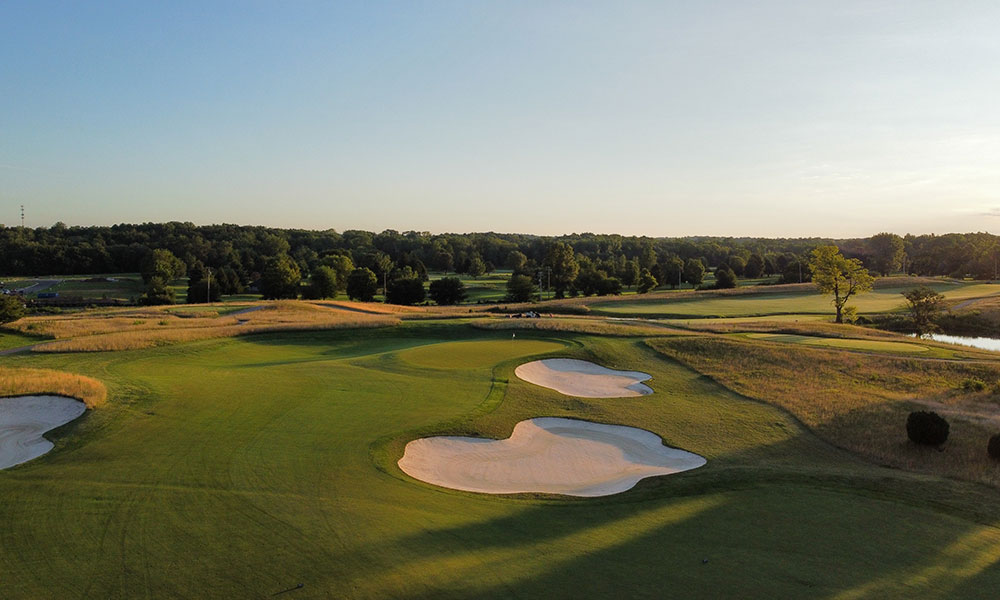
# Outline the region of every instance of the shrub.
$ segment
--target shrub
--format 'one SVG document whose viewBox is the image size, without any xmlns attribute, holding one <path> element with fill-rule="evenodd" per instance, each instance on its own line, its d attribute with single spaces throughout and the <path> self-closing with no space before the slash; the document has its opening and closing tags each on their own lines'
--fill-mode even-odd
<svg viewBox="0 0 1000 600">
<path fill-rule="evenodd" d="M 972 378 L 967 378 L 961 383 L 960 387 L 963 391 L 970 392 L 981 392 L 986 390 L 987 384 L 980 379 Z"/>
<path fill-rule="evenodd" d="M 948 438 L 950 426 L 946 420 L 934 412 L 924 411 L 916 411 L 909 414 L 906 425 L 907 433 L 910 440 L 917 444 L 935 446 L 943 444 Z"/>
<path fill-rule="evenodd" d="M 1000 460 L 1000 433 L 992 436 L 989 440 L 988 444 L 987 449 L 989 456 L 996 460 Z"/>
</svg>

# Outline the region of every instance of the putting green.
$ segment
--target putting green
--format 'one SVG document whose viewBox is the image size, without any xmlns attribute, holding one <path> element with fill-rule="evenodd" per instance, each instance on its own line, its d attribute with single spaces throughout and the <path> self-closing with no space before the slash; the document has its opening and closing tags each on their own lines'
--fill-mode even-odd
<svg viewBox="0 0 1000 600">
<path fill-rule="evenodd" d="M 404 357 L 412 347 L 449 365 L 469 358 L 470 349 L 496 347 L 497 335 L 456 324 L 408 323 L 394 329 L 258 335 L 117 353 L 4 356 L 5 365 L 56 368 L 101 378 L 111 391 L 108 403 L 55 432 L 53 452 L 0 474 L 0 570 L 4 598 L 175 598 L 564 598 L 628 596 L 701 598 L 900 597 L 943 598 L 992 597 L 1000 586 L 1000 529 L 982 524 L 1000 522 L 994 490 L 957 481 L 905 474 L 859 460 L 809 434 L 786 413 L 744 398 L 676 362 L 662 359 L 638 339 L 518 332 L 519 351 L 492 350 L 498 369 L 420 369 Z M 467 435 L 506 439 L 519 421 L 539 416 L 572 417 L 645 429 L 708 460 L 707 466 L 676 475 L 645 479 L 629 492 L 601 499 L 501 498 L 443 489 L 408 478 L 395 465 L 408 441 L 426 435 Z M 567 398 L 516 379 L 511 355 L 555 348 L 570 356 L 649 372 L 664 392 L 649 397 L 610 400 Z"/>
<path fill-rule="evenodd" d="M 501 340 L 454 342 L 421 346 L 401 352 L 398 356 L 408 363 L 418 366 L 437 369 L 468 369 L 492 366 L 512 358 L 547 353 L 563 349 L 566 345 L 556 342 L 512 337 Z"/>
<path fill-rule="evenodd" d="M 824 337 L 788 334 L 750 333 L 743 335 L 750 338 L 773 342 L 796 344 L 844 349 L 896 353 L 917 353 L 929 351 L 926 346 L 912 343 L 862 339 L 840 338 L 828 338 Z"/>
</svg>

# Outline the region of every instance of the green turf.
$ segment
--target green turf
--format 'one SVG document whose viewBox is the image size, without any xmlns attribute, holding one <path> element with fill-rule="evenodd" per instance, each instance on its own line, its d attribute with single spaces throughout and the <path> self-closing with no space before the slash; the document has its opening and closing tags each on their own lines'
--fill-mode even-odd
<svg viewBox="0 0 1000 600">
<path fill-rule="evenodd" d="M 994 490 L 871 466 L 821 442 L 780 411 L 730 393 L 705 377 L 659 357 L 638 340 L 518 331 L 517 351 L 502 351 L 511 342 L 506 332 L 481 331 L 463 325 L 418 323 L 390 329 L 251 336 L 132 352 L 4 357 L 7 364 L 59 368 L 99 377 L 109 385 L 110 405 L 56 432 L 57 450 L 33 462 L 0 473 L 0 582 L 3 598 L 123 597 L 267 598 L 292 588 L 278 598 L 587 598 L 854 597 L 989 598 L 1000 585 L 1000 530 L 979 523 L 1000 520 Z M 445 490 L 409 479 L 393 466 L 405 441 L 421 433 L 470 432 L 504 438 L 522 418 L 541 415 L 568 416 L 646 427 L 673 444 L 708 457 L 708 466 L 684 474 L 644 480 L 631 492 L 602 499 L 504 498 Z M 655 395 L 604 400 L 572 398 L 516 380 L 512 371 L 529 353 L 555 349 L 560 354 L 651 373 Z M 468 361 L 467 368 L 427 369 L 414 360 Z M 477 355 L 499 361 L 487 369 Z"/>
<path fill-rule="evenodd" d="M 541 340 L 519 339 L 513 336 L 495 341 L 468 341 L 426 345 L 404 351 L 399 354 L 399 358 L 408 363 L 421 367 L 440 369 L 468 369 L 492 366 L 512 358 L 556 351 L 562 348 L 562 344 Z"/>
<path fill-rule="evenodd" d="M 831 297 L 817 293 L 779 293 L 709 296 L 678 299 L 649 297 L 642 300 L 611 302 L 599 302 L 589 305 L 594 314 L 653 316 L 677 318 L 735 317 L 782 314 L 833 314 Z M 905 302 L 900 293 L 908 288 L 882 288 L 850 298 L 849 304 L 864 313 L 883 312 L 903 309 Z M 1000 286 L 989 284 L 942 284 L 932 285 L 948 299 L 958 300 L 1000 294 Z"/>
<path fill-rule="evenodd" d="M 33 336 L 5 330 L 0 330 L 0 350 L 27 346 L 48 339 L 38 336 Z"/>
<path fill-rule="evenodd" d="M 744 335 L 747 337 L 766 341 L 843 349 L 866 351 L 896 353 L 920 353 L 928 351 L 928 346 L 912 343 L 864 339 L 836 338 L 789 334 L 750 333 Z"/>
</svg>

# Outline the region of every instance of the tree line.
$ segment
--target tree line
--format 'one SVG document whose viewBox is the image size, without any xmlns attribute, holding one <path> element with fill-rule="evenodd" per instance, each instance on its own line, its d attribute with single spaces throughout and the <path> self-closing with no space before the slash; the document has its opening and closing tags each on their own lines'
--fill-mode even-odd
<svg viewBox="0 0 1000 600">
<path fill-rule="evenodd" d="M 552 289 L 557 297 L 569 294 L 616 294 L 626 287 L 644 291 L 663 286 L 702 285 L 707 273 L 714 270 L 716 287 L 736 286 L 737 280 L 777 276 L 781 282 L 810 281 L 809 254 L 815 247 L 836 244 L 847 258 L 856 259 L 872 272 L 885 275 L 898 272 L 989 279 L 996 277 L 1000 238 L 985 233 L 909 236 L 883 233 L 867 238 L 840 240 L 813 238 L 733 238 L 711 237 L 659 238 L 585 233 L 554 237 L 499 233 L 431 234 L 426 232 L 305 230 L 231 225 L 196 226 L 190 223 L 171 222 L 73 228 L 60 223 L 48 228 L 0 227 L 0 273 L 7 275 L 66 275 L 141 272 L 148 286 L 147 302 L 170 301 L 167 282 L 187 274 L 191 286 L 188 293 L 194 300 L 256 288 L 267 297 L 315 296 L 327 297 L 342 290 L 359 299 L 371 298 L 380 291 L 405 303 L 424 300 L 415 281 L 425 281 L 429 271 L 478 276 L 500 268 L 514 271 L 512 297 L 532 292 L 541 271 L 543 287 Z"/>
</svg>

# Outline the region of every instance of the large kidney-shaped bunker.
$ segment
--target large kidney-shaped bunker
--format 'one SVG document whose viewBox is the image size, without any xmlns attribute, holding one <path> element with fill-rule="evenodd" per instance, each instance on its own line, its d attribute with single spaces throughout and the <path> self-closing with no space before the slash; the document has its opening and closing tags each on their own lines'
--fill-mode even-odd
<svg viewBox="0 0 1000 600">
<path fill-rule="evenodd" d="M 630 397 L 650 394 L 654 391 L 642 382 L 652 378 L 650 374 L 634 371 L 623 371 L 611 369 L 583 360 L 559 358 L 538 360 L 520 365 L 515 370 L 515 375 L 524 381 L 555 390 L 565 395 L 590 398 L 607 398 Z"/>
<path fill-rule="evenodd" d="M 75 399 L 59 396 L 19 396 L 21 397 L 0 398 L 0 469 L 4 469 L 38 457 L 52 449 L 53 444 L 42 437 L 45 432 L 69 422 L 82 415 L 86 409 L 85 404 Z"/>
<path fill-rule="evenodd" d="M 603 424 L 567 418 L 543 417 L 519 422 L 508 439 L 500 440 L 450 436 L 423 438 L 409 442 L 398 464 L 401 470 L 416 479 L 451 489 L 494 494 L 534 492 L 590 497 L 615 494 L 631 489 L 642 478 L 672 474 L 706 465 L 705 458 L 686 451 L 664 446 L 660 437 L 650 431 L 624 426 Z"/>
</svg>

